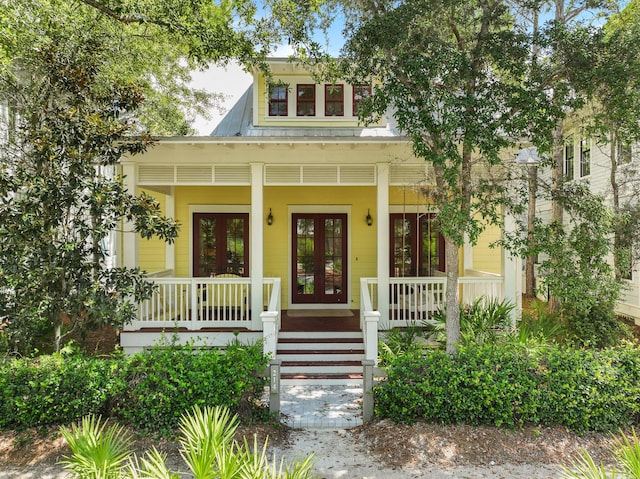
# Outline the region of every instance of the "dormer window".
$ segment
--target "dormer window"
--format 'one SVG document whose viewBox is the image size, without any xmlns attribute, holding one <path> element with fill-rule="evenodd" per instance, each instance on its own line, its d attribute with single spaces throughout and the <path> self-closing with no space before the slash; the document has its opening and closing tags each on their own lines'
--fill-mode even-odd
<svg viewBox="0 0 640 479">
<path fill-rule="evenodd" d="M 339 85 L 333 84 L 327 84 L 325 87 L 325 116 L 344 116 L 344 85 L 340 84 Z"/>
<path fill-rule="evenodd" d="M 269 116 L 288 116 L 288 89 L 286 85 L 282 84 L 271 84 L 269 87 Z"/>
<path fill-rule="evenodd" d="M 370 85 L 353 85 L 353 115 L 356 116 L 358 112 L 359 105 L 362 100 L 370 96 L 372 91 Z"/>
<path fill-rule="evenodd" d="M 297 99 L 296 112 L 297 116 L 315 116 L 315 104 L 316 100 L 315 89 L 315 84 L 297 84 Z"/>
</svg>

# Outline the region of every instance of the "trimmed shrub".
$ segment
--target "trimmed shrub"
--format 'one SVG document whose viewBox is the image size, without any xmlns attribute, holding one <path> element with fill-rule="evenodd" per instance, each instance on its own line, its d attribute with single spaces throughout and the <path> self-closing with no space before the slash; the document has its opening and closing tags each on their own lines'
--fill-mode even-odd
<svg viewBox="0 0 640 479">
<path fill-rule="evenodd" d="M 640 349 L 626 347 L 603 350 L 595 350 L 551 349 L 540 361 L 537 373 L 541 398 L 538 409 L 539 421 L 544 424 L 561 424 L 577 432 L 596 431 L 612 431 L 637 423 L 640 406 Z"/>
<path fill-rule="evenodd" d="M 179 422 L 181 415 L 195 406 L 225 406 L 233 412 L 241 414 L 245 420 L 249 419 L 258 407 L 259 400 L 266 384 L 266 378 L 256 373 L 266 367 L 267 361 L 259 345 L 245 346 L 235 343 L 226 348 L 224 352 L 216 349 L 198 350 L 190 346 L 178 346 L 158 347 L 135 356 L 130 365 L 127 390 L 118 408 L 118 414 L 133 425 L 144 430 L 158 432 L 165 435 L 172 434 Z"/>
<path fill-rule="evenodd" d="M 112 400 L 124 390 L 124 379 L 126 360 L 121 358 L 105 359 L 93 359 L 77 354 L 54 354 L 30 359 L 9 359 L 0 366 L 0 429 L 19 429 L 56 424 L 67 424 L 89 414 L 107 414 Z"/>
<path fill-rule="evenodd" d="M 623 340 L 630 339 L 631 335 L 627 326 L 621 321 L 617 317 L 614 311 L 613 305 L 606 302 L 594 304 L 588 311 L 583 311 L 577 308 L 566 305 L 561 309 L 565 320 L 569 341 L 578 347 L 603 348 L 612 347 L 618 345 Z"/>
<path fill-rule="evenodd" d="M 528 423 L 551 425 L 563 425 L 577 432 L 594 431 L 610 431 L 637 423 L 640 406 L 640 351 L 636 348 L 624 348 L 596 351 L 575 350 L 550 347 L 530 352 L 514 347 L 481 347 L 470 346 L 462 348 L 455 357 L 439 351 L 399 356 L 394 359 L 388 369 L 388 380 L 375 388 L 376 412 L 379 416 L 403 423 L 411 423 L 420 419 L 444 424 L 461 423 L 474 425 L 519 426 Z"/>
</svg>

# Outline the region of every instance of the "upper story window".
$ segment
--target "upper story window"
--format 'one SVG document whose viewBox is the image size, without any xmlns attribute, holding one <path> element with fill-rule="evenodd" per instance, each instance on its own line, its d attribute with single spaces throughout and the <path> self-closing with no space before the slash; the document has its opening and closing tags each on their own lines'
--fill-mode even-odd
<svg viewBox="0 0 640 479">
<path fill-rule="evenodd" d="M 582 139 L 580 143 L 580 177 L 590 176 L 590 168 L 591 164 L 590 155 L 590 139 Z"/>
<path fill-rule="evenodd" d="M 357 115 L 359 105 L 362 100 L 367 97 L 371 96 L 371 85 L 353 85 L 353 116 Z"/>
<path fill-rule="evenodd" d="M 564 170 L 565 180 L 569 181 L 574 179 L 574 158 L 575 154 L 573 137 L 572 136 L 567 139 L 564 150 Z"/>
<path fill-rule="evenodd" d="M 344 85 L 340 84 L 339 85 L 333 84 L 327 84 L 325 87 L 325 116 L 344 116 Z"/>
<path fill-rule="evenodd" d="M 269 116 L 288 116 L 288 89 L 286 85 L 282 84 L 271 84 L 269 87 Z"/>
<path fill-rule="evenodd" d="M 296 89 L 297 91 L 297 99 L 296 112 L 297 116 L 315 116 L 316 107 L 315 106 L 316 99 L 315 90 L 315 84 L 298 84 Z"/>
</svg>

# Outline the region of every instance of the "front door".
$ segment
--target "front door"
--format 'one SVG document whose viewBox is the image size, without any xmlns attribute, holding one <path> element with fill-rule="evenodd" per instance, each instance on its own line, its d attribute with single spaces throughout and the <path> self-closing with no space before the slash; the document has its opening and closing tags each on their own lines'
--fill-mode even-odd
<svg viewBox="0 0 640 479">
<path fill-rule="evenodd" d="M 293 230 L 292 235 L 293 254 L 292 287 L 292 303 L 318 303 L 347 304 L 347 273 L 346 269 L 347 247 L 347 214 L 313 214 L 301 213 L 292 215 Z"/>
</svg>

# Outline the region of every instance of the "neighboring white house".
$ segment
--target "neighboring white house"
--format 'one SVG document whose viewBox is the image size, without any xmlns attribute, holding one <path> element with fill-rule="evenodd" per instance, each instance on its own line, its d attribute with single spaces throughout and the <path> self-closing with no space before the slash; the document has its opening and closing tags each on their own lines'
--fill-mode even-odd
<svg viewBox="0 0 640 479">
<path fill-rule="evenodd" d="M 566 129 L 563 157 L 563 173 L 566 181 L 584 182 L 588 184 L 592 192 L 603 196 L 611 203 L 613 193 L 611 177 L 612 172 L 611 147 L 610 143 L 601 143 L 592 138 L 579 126 L 573 126 L 569 125 Z M 635 323 L 640 324 L 640 273 L 638 269 L 638 264 L 631 264 L 624 280 L 626 287 L 616 308 L 617 314 L 634 319 Z M 615 153 L 618 158 L 617 177 L 619 182 L 629 169 L 636 166 L 640 160 L 637 154 L 637 146 L 630 146 Z M 545 220 L 551 220 L 551 201 L 540 198 L 537 205 L 537 216 Z M 620 190 L 621 195 L 620 204 L 633 199 L 631 191 L 628 187 Z"/>
</svg>

